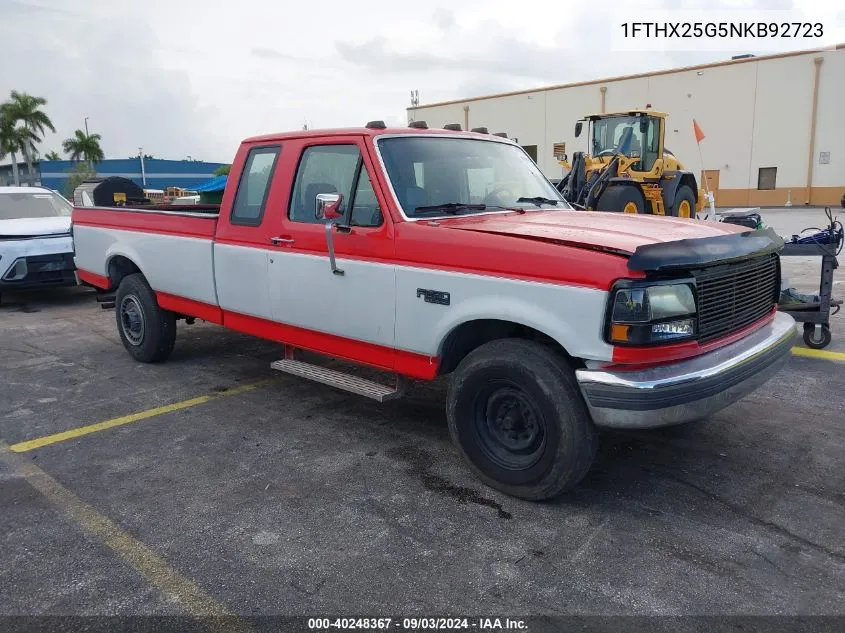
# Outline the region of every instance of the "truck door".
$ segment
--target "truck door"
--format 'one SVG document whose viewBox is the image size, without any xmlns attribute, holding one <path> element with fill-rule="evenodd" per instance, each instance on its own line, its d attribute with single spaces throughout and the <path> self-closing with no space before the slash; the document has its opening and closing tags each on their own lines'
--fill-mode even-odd
<svg viewBox="0 0 845 633">
<path fill-rule="evenodd" d="M 380 190 L 372 184 L 373 165 L 362 140 L 346 136 L 340 138 L 302 139 L 286 213 L 279 214 L 277 244 L 268 262 L 270 298 L 274 320 L 313 332 L 309 347 L 385 367 L 393 367 L 395 308 L 395 275 L 393 231 Z M 344 197 L 340 209 L 343 219 L 331 230 L 338 272 L 331 269 L 324 221 L 316 217 L 316 196 L 322 193 L 339 193 Z M 337 341 L 321 335 L 341 336 L 346 341 Z M 348 349 L 350 353 L 340 354 L 341 349 Z"/>
<path fill-rule="evenodd" d="M 227 222 L 221 217 L 218 226 L 214 247 L 214 261 L 215 283 L 219 305 L 224 311 L 224 323 L 233 313 L 272 320 L 268 289 L 268 258 L 269 242 L 266 238 L 270 223 L 269 210 L 279 203 L 271 197 L 271 186 L 282 146 L 276 145 L 253 146 L 242 150 L 246 155 L 238 157 L 236 164 L 244 164 L 240 174 L 231 174 L 229 178 L 238 178 L 238 185 L 230 205 L 225 198 L 220 212 L 228 208 L 230 214 Z"/>
</svg>

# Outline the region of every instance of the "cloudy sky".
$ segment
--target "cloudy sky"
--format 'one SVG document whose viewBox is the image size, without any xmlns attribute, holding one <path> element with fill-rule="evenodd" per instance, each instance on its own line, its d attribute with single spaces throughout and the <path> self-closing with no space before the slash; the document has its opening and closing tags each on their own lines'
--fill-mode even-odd
<svg viewBox="0 0 845 633">
<path fill-rule="evenodd" d="M 746 7 L 760 9 L 826 5 L 820 0 L 706 0 L 652 0 L 574 3 L 569 0 L 431 0 L 406 4 L 398 0 L 205 0 L 0 0 L 0 99 L 13 88 L 46 97 L 58 135 L 47 137 L 41 151 L 60 150 L 60 143 L 88 119 L 90 131 L 101 133 L 106 157 L 127 157 L 140 147 L 157 157 L 229 161 L 240 138 L 254 134 L 302 128 L 358 125 L 375 118 L 404 124 L 410 89 L 418 89 L 422 103 L 659 69 L 730 58 L 731 52 L 679 52 L 623 53 L 610 51 L 610 29 L 620 21 L 641 18 L 643 7 L 674 8 Z M 845 26 L 845 11 L 836 18 Z M 795 47 L 785 40 L 783 51 Z"/>
</svg>

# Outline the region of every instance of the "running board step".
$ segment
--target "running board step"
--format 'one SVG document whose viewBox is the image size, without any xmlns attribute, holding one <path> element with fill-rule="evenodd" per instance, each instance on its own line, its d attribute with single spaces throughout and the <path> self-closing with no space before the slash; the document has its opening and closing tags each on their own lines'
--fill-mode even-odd
<svg viewBox="0 0 845 633">
<path fill-rule="evenodd" d="M 309 363 L 291 359 L 284 359 L 271 363 L 271 368 L 373 399 L 379 402 L 383 402 L 395 399 L 404 395 L 406 383 L 403 377 L 397 376 L 397 387 L 392 387 L 349 374 Z"/>
</svg>

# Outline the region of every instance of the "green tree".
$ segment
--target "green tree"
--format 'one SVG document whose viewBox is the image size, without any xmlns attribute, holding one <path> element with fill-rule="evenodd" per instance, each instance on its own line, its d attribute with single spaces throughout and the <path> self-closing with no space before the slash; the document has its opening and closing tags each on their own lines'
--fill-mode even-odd
<svg viewBox="0 0 845 633">
<path fill-rule="evenodd" d="M 50 161 L 56 161 L 61 160 L 61 157 L 57 152 L 53 151 L 49 151 L 44 155 L 44 159 Z"/>
<path fill-rule="evenodd" d="M 73 200 L 73 194 L 75 189 L 83 182 L 97 176 L 96 172 L 85 163 L 79 163 L 71 169 L 65 185 L 65 195 L 69 200 Z"/>
<path fill-rule="evenodd" d="M 0 107 L 0 160 L 4 160 L 8 154 L 11 158 L 13 177 L 13 182 L 15 186 L 20 186 L 20 177 L 18 169 L 17 153 L 20 152 L 28 137 L 25 130 L 21 127 L 16 127 L 16 122 L 7 116 L 4 110 Z"/>
<path fill-rule="evenodd" d="M 0 106 L 4 112 L 6 117 L 12 120 L 15 125 L 21 122 L 24 132 L 19 135 L 21 152 L 24 156 L 27 166 L 29 184 L 35 184 L 35 177 L 33 167 L 33 160 L 36 153 L 35 144 L 42 141 L 46 129 L 55 132 L 55 128 L 51 120 L 41 108 L 47 104 L 46 99 L 30 95 L 26 93 L 12 90 L 8 101 Z"/>
<path fill-rule="evenodd" d="M 74 137 L 66 139 L 62 145 L 64 152 L 69 155 L 70 159 L 75 161 L 84 159 L 88 165 L 89 171 L 93 171 L 93 163 L 102 161 L 104 158 L 104 154 L 100 146 L 101 135 L 95 133 L 87 135 L 83 130 L 77 129 L 74 134 Z"/>
<path fill-rule="evenodd" d="M 213 174 L 216 176 L 228 175 L 230 172 L 231 165 L 223 165 L 214 170 Z"/>
</svg>

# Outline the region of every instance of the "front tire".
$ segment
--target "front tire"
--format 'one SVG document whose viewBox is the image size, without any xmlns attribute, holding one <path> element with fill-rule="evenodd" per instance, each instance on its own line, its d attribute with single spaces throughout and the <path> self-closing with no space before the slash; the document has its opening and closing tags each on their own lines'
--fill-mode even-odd
<svg viewBox="0 0 845 633">
<path fill-rule="evenodd" d="M 125 276 L 121 281 L 115 297 L 115 309 L 118 333 L 125 348 L 135 360 L 148 363 L 161 362 L 167 359 L 174 348 L 176 333 L 176 320 L 175 313 L 159 308 L 154 292 L 140 273 Z"/>
<path fill-rule="evenodd" d="M 452 440 L 475 474 L 488 485 L 509 495 L 529 500 L 549 499 L 575 487 L 589 471 L 597 448 L 597 434 L 581 395 L 572 369 L 563 357 L 548 347 L 535 342 L 518 339 L 503 339 L 487 343 L 474 350 L 461 361 L 450 381 L 447 398 L 447 419 Z"/>
<path fill-rule="evenodd" d="M 638 187 L 631 185 L 618 185 L 608 187 L 602 194 L 597 203 L 597 211 L 619 212 L 631 214 L 641 214 L 645 213 L 645 199 Z"/>
</svg>

